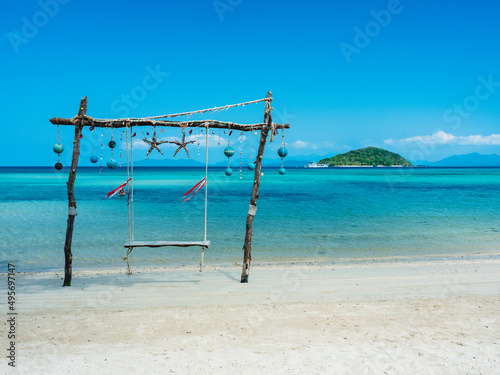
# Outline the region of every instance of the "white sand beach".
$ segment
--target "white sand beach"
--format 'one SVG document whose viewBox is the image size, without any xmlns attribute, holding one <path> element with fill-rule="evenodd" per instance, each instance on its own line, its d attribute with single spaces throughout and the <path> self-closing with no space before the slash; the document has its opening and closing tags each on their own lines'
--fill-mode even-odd
<svg viewBox="0 0 500 375">
<path fill-rule="evenodd" d="M 445 260 L 321 266 L 252 267 L 249 284 L 239 284 L 240 267 L 208 268 L 201 273 L 194 268 L 137 270 L 129 277 L 123 271 L 74 271 L 72 288 L 61 288 L 61 273 L 18 274 L 18 331 L 16 369 L 9 368 L 4 357 L 1 366 L 9 374 L 345 374 L 500 374 L 500 259 L 482 260 Z"/>
</svg>

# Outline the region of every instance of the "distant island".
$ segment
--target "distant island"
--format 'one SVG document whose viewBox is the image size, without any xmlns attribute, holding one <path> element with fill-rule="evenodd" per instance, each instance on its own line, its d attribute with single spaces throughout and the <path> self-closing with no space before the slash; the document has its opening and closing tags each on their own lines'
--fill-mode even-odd
<svg viewBox="0 0 500 375">
<path fill-rule="evenodd" d="M 320 160 L 320 163 L 328 164 L 330 166 L 410 166 L 413 164 L 400 155 L 386 150 L 374 147 L 366 147 L 366 148 L 354 150 L 328 158 Z"/>
</svg>

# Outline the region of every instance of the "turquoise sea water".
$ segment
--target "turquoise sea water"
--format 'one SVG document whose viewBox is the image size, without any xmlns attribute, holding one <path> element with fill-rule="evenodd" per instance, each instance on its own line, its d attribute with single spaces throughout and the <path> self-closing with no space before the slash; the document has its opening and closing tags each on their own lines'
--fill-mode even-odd
<svg viewBox="0 0 500 375">
<path fill-rule="evenodd" d="M 343 262 L 360 258 L 401 257 L 427 258 L 498 253 L 500 248 L 500 169 L 488 168 L 471 169 L 369 168 L 345 169 L 290 169 L 281 177 L 275 169 L 264 169 L 256 218 L 254 222 L 253 263 Z M 0 168 L 0 182 L 3 193 L 0 197 L 0 245 L 2 262 L 13 262 L 20 271 L 62 270 L 64 265 L 64 244 L 67 215 L 66 183 L 68 170 L 56 171 L 52 168 Z M 99 168 L 78 168 L 75 192 L 78 207 L 73 240 L 74 269 L 123 267 L 124 243 L 128 240 L 127 197 L 104 198 L 106 193 L 126 181 L 126 168 L 99 172 Z M 205 175 L 203 169 L 144 168 L 135 170 L 135 240 L 203 240 L 204 193 L 200 193 L 187 203 L 182 202 L 183 194 Z M 253 172 L 244 171 L 241 180 L 237 171 L 230 177 L 225 176 L 222 168 L 209 170 L 208 238 L 212 246 L 204 253 L 207 265 L 229 265 L 242 262 L 242 248 L 253 177 Z M 200 254 L 199 248 L 137 248 L 131 255 L 132 266 L 197 266 Z"/>
</svg>

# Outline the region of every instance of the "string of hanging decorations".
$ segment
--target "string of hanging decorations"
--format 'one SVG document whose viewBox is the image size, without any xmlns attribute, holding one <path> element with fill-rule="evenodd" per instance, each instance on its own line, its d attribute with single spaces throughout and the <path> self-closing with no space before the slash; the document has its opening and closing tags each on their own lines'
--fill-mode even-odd
<svg viewBox="0 0 500 375">
<path fill-rule="evenodd" d="M 61 170 L 63 167 L 62 163 L 60 163 L 60 156 L 63 151 L 64 151 L 64 147 L 61 143 L 61 141 L 59 129 L 59 124 L 57 127 L 57 143 L 53 145 L 53 151 L 58 155 L 58 159 L 55 165 L 55 169 L 57 170 Z"/>
<path fill-rule="evenodd" d="M 284 158 L 288 155 L 288 151 L 286 148 L 284 136 L 284 131 L 282 131 L 282 142 L 281 146 L 278 150 L 278 154 L 281 159 L 281 168 L 279 169 L 279 173 L 280 175 L 284 175 L 286 172 L 286 171 L 283 165 Z"/>
<path fill-rule="evenodd" d="M 79 124 L 89 126 L 92 133 L 96 127 L 111 129 L 111 139 L 107 144 L 111 152 L 111 157 L 105 164 L 110 169 L 114 169 L 121 164 L 122 152 L 122 142 L 123 130 L 120 136 L 120 163 L 114 159 L 114 148 L 119 145 L 114 140 L 114 128 L 130 127 L 135 125 L 140 126 L 152 126 L 153 130 L 152 139 L 148 139 L 149 131 L 141 140 L 149 145 L 149 149 L 146 155 L 146 159 L 155 148 L 162 156 L 163 153 L 158 146 L 164 143 L 174 144 L 178 146 L 175 152 L 174 157 L 183 149 L 189 159 L 188 145 L 196 142 L 199 154 L 200 143 L 198 138 L 186 141 L 185 128 L 190 127 L 203 127 L 202 132 L 206 129 L 208 137 L 208 129 L 212 127 L 219 128 L 218 144 L 220 145 L 221 138 L 220 133 L 221 128 L 228 129 L 227 146 L 224 150 L 224 154 L 228 159 L 228 164 L 224 174 L 231 176 L 233 172 L 230 163 L 231 157 L 235 154 L 235 150 L 231 145 L 231 135 L 234 129 L 240 131 L 240 148 L 240 179 L 242 178 L 243 166 L 243 131 L 249 131 L 253 133 L 256 129 L 263 129 L 264 123 L 250 124 L 241 124 L 211 120 L 197 120 L 175 121 L 165 119 L 181 116 L 190 116 L 210 112 L 217 112 L 233 108 L 266 101 L 272 111 L 270 104 L 273 98 L 268 97 L 262 99 L 192 111 L 158 116 L 150 116 L 141 118 L 135 117 L 116 119 L 100 119 L 87 116 L 76 116 L 71 119 L 54 118 L 50 121 L 58 126 L 58 141 L 53 148 L 58 155 L 58 160 L 55 166 L 58 170 L 63 169 L 59 157 L 64 149 L 59 139 L 59 125 Z M 156 126 L 160 126 L 160 132 L 164 132 L 163 126 L 180 127 L 182 132 L 182 139 L 166 140 L 160 140 L 156 138 Z M 288 153 L 284 140 L 284 134 L 282 134 L 282 144 L 277 153 L 282 161 L 279 173 L 286 174 L 282 162 Z M 252 139 L 252 133 L 250 137 L 250 162 L 245 166 L 251 171 L 255 169 L 256 163 L 253 159 Z M 100 158 L 100 171 L 102 171 L 104 146 L 104 133 L 101 129 L 100 140 L 101 147 Z M 96 135 L 94 132 L 94 144 L 90 160 L 92 164 L 97 162 L 99 158 L 95 154 L 95 147 Z M 277 124 L 271 122 L 271 142 L 276 132 Z M 282 131 L 287 124 L 280 124 Z M 193 129 L 189 129 L 189 135 L 192 135 Z M 136 135 L 132 134 L 131 139 Z"/>
<path fill-rule="evenodd" d="M 143 142 L 147 143 L 150 147 L 146 154 L 146 159 L 155 148 L 163 156 L 163 152 L 160 150 L 159 145 L 166 143 L 174 144 L 178 146 L 173 156 L 175 157 L 181 149 L 184 149 L 189 159 L 189 152 L 186 146 L 190 144 L 197 143 L 198 147 L 198 156 L 199 152 L 200 143 L 198 139 L 186 141 L 185 129 L 181 127 L 182 133 L 182 140 L 158 140 L 156 136 L 156 128 L 153 126 L 153 135 L 151 140 L 144 136 Z M 228 164 L 226 170 L 224 171 L 227 176 L 231 176 L 233 172 L 230 163 L 230 158 L 235 154 L 235 150 L 231 145 L 231 137 L 233 130 L 229 129 L 227 141 L 227 146 L 224 150 L 224 154 L 228 159 Z M 282 129 L 282 135 L 281 146 L 278 150 L 278 155 L 281 159 L 281 167 L 279 170 L 279 175 L 284 175 L 286 171 L 283 165 L 283 162 L 288 153 L 285 142 L 284 131 Z M 106 164 L 109 169 L 114 169 L 118 166 L 118 162 L 113 157 L 113 152 L 117 144 L 114 140 L 113 126 L 111 129 L 111 139 L 108 143 L 111 153 L 111 157 Z M 58 160 L 54 168 L 61 171 L 63 163 L 60 163 L 60 155 L 64 150 L 59 133 L 59 125 L 58 127 L 57 142 L 53 147 L 54 152 L 58 155 Z M 240 179 L 242 179 L 243 157 L 243 133 L 241 130 L 239 139 L 240 143 L 239 147 L 240 155 Z M 255 162 L 253 161 L 252 138 L 252 133 L 250 139 L 250 161 L 247 165 L 247 169 L 251 171 L 255 169 Z M 100 172 L 102 171 L 104 144 L 104 133 L 101 131 L 101 157 Z M 95 164 L 98 160 L 95 154 L 95 144 L 94 144 L 90 161 Z M 122 139 L 123 131 L 120 137 L 120 167 L 121 165 L 121 157 Z M 135 133 L 131 135 L 131 140 L 135 137 Z M 190 137 L 193 130 L 189 130 Z M 221 138 L 219 133 L 219 144 Z M 94 143 L 97 137 L 94 136 Z"/>
</svg>

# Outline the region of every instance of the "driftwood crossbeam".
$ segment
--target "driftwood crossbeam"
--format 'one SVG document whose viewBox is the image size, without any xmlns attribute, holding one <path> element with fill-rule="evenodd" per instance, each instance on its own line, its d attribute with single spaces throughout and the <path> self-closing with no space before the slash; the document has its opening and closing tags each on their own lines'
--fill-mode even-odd
<svg viewBox="0 0 500 375">
<path fill-rule="evenodd" d="M 243 131 L 261 130 L 260 141 L 255 166 L 254 182 L 251 196 L 250 205 L 246 221 L 246 230 L 243 249 L 243 266 L 241 278 L 242 283 L 248 282 L 251 259 L 251 245 L 253 229 L 253 222 L 256 212 L 262 165 L 263 156 L 268 135 L 271 131 L 271 142 L 278 129 L 288 129 L 290 124 L 275 124 L 272 120 L 272 94 L 269 90 L 266 98 L 255 101 L 210 109 L 156 117 L 117 119 L 95 119 L 86 115 L 87 109 L 87 96 L 81 100 L 78 115 L 72 118 L 63 118 L 55 117 L 49 120 L 53 125 L 71 125 L 75 127 L 72 161 L 67 184 L 68 204 L 68 218 L 64 250 L 65 256 L 65 274 L 63 286 L 70 286 L 72 277 L 72 241 L 74 222 L 76 214 L 76 202 L 74 194 L 74 188 L 80 152 L 80 140 L 83 127 L 120 128 L 138 126 L 192 128 L 205 128 L 208 132 L 209 128 Z M 160 117 L 166 118 L 213 112 L 239 106 L 265 101 L 264 123 L 248 124 L 242 124 L 212 120 L 173 121 L 174 120 L 156 119 Z M 127 243 L 124 247 L 139 247 L 144 246 L 151 247 L 178 246 L 182 247 L 191 246 L 197 246 L 206 247 L 210 241 L 197 242 L 169 241 L 154 241 L 152 242 L 139 242 Z"/>
<path fill-rule="evenodd" d="M 87 116 L 80 117 L 76 116 L 70 119 L 66 118 L 54 118 L 50 119 L 50 123 L 57 125 L 76 125 L 80 123 L 84 126 L 104 128 L 122 128 L 136 126 L 144 126 L 159 127 L 163 126 L 168 127 L 177 127 L 181 128 L 190 127 L 194 127 L 222 129 L 228 129 L 240 131 L 248 131 L 261 130 L 266 126 L 264 123 L 250 124 L 241 124 L 230 122 L 226 122 L 214 120 L 173 121 L 155 120 L 141 120 L 137 121 L 121 120 L 95 120 Z M 277 129 L 285 129 L 289 128 L 289 124 L 272 124 Z"/>
</svg>

